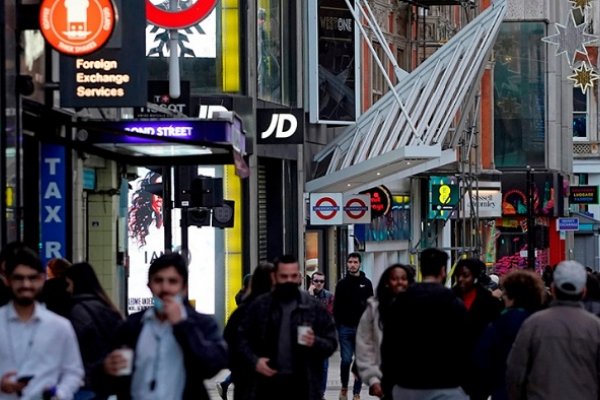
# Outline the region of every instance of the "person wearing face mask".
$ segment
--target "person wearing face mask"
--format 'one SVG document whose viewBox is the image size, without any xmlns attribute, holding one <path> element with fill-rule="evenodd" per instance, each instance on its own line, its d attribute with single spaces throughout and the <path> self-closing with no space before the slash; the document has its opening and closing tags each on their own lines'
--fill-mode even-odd
<svg viewBox="0 0 600 400">
<path fill-rule="evenodd" d="M 147 400 L 177 399 L 188 400 L 206 400 L 210 398 L 203 381 L 211 378 L 227 366 L 228 359 L 227 346 L 213 317 L 196 312 L 186 300 L 188 277 L 187 263 L 184 257 L 176 253 L 168 253 L 154 260 L 148 269 L 148 286 L 154 297 L 154 307 L 131 315 L 116 333 L 115 348 L 104 360 L 102 365 L 106 379 L 105 387 L 114 389 L 120 399 Z"/>
<path fill-rule="evenodd" d="M 380 350 L 383 336 L 383 326 L 390 307 L 398 294 L 407 290 L 408 286 L 414 283 L 414 272 L 411 267 L 401 264 L 394 264 L 386 269 L 382 274 L 376 289 L 376 295 L 370 298 L 366 309 L 362 316 L 358 326 L 356 338 L 356 363 L 361 380 L 369 386 L 369 394 L 384 399 L 384 391 L 381 385 L 382 376 L 381 369 L 381 354 Z"/>
<path fill-rule="evenodd" d="M 321 400 L 320 390 L 324 360 L 333 354 L 337 346 L 335 327 L 331 317 L 320 303 L 299 287 L 301 276 L 297 259 L 290 255 L 285 255 L 276 260 L 273 275 L 274 287 L 273 291 L 262 295 L 249 305 L 239 328 L 237 350 L 246 364 L 254 369 L 252 387 L 248 388 L 248 399 L 273 400 Z"/>
</svg>

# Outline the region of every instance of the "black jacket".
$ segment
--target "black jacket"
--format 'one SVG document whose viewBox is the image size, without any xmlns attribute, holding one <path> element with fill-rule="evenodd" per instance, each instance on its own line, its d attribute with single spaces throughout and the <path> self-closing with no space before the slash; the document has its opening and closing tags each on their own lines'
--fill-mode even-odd
<svg viewBox="0 0 600 400">
<path fill-rule="evenodd" d="M 0 279 L 0 307 L 5 305 L 9 302 L 11 298 L 11 294 L 10 290 L 7 285 L 6 285 L 2 279 Z"/>
<path fill-rule="evenodd" d="M 92 387 L 91 377 L 93 368 L 98 364 L 103 362 L 103 360 L 110 350 L 115 337 L 115 327 L 118 327 L 123 321 L 123 317 L 115 310 L 105 304 L 97 298 L 91 295 L 75 295 L 72 299 L 73 304 L 68 314 L 68 318 L 71 322 L 74 328 L 78 341 L 86 376 L 84 386 L 88 388 Z"/>
<path fill-rule="evenodd" d="M 481 336 L 488 325 L 499 317 L 503 307 L 503 305 L 501 301 L 493 296 L 489 290 L 479 286 L 476 286 L 476 290 L 477 294 L 473 303 L 468 311 L 468 334 L 470 345 L 473 346 L 478 342 Z M 456 286 L 453 290 L 456 295 L 460 298 L 460 292 Z"/>
<path fill-rule="evenodd" d="M 383 384 L 387 388 L 397 385 L 407 388 L 422 389 L 454 388 L 463 385 L 465 366 L 468 356 L 466 352 L 467 312 L 462 301 L 455 296 L 450 289 L 436 283 L 419 283 L 409 287 L 406 292 L 400 294 L 390 308 L 384 329 L 382 348 L 382 362 Z"/>
<path fill-rule="evenodd" d="M 298 297 L 298 303 L 291 315 L 290 335 L 294 347 L 293 358 L 293 368 L 296 379 L 302 383 L 298 387 L 290 388 L 296 394 L 302 391 L 301 398 L 308 400 L 321 400 L 320 389 L 322 377 L 323 361 L 332 355 L 337 346 L 335 326 L 331 317 L 320 303 L 304 291 L 300 291 Z M 252 371 L 253 382 L 246 398 L 260 400 L 255 396 L 263 388 L 268 387 L 270 378 L 266 378 L 253 371 L 259 358 L 266 357 L 272 360 L 276 360 L 279 340 L 279 329 L 281 322 L 281 308 L 278 300 L 272 292 L 260 296 L 248 306 L 239 328 L 238 350 L 247 368 Z M 297 344 L 297 326 L 304 323 L 310 323 L 316 337 L 314 345 L 310 348 Z"/>
<path fill-rule="evenodd" d="M 211 378 L 221 370 L 227 367 L 227 346 L 221 335 L 220 330 L 214 318 L 197 312 L 189 306 L 186 306 L 187 318 L 173 326 L 173 333 L 184 354 L 184 364 L 187 375 L 182 400 L 209 400 L 210 398 L 204 385 L 203 380 Z M 143 316 L 146 310 L 130 315 L 122 326 L 118 329 L 114 349 L 124 346 L 136 349 L 136 345 L 143 326 Z M 131 376 L 116 378 L 104 376 L 107 380 L 106 384 L 116 387 L 119 399 L 130 399 Z"/>
<path fill-rule="evenodd" d="M 367 305 L 367 300 L 373 296 L 373 287 L 371 282 L 361 270 L 359 276 L 353 276 L 349 274 L 338 282 L 335 291 L 333 310 L 336 325 L 342 325 L 352 327 L 357 327 L 361 317 Z"/>
<path fill-rule="evenodd" d="M 248 307 L 256 298 L 252 294 L 243 300 L 230 316 L 225 327 L 223 334 L 225 340 L 230 350 L 229 355 L 229 369 L 231 373 L 231 378 L 234 385 L 234 400 L 243 400 L 249 398 L 249 391 L 252 385 L 253 380 L 254 368 L 251 368 L 244 360 L 240 352 L 236 350 L 238 347 L 240 325 L 247 311 Z"/>
</svg>

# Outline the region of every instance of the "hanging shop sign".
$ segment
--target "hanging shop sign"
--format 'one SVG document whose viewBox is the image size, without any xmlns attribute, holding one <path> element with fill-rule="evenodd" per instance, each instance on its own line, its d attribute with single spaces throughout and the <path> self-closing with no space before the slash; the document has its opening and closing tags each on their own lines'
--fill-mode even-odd
<svg viewBox="0 0 600 400">
<path fill-rule="evenodd" d="M 60 63 L 60 102 L 62 107 L 138 107 L 145 106 L 147 101 L 147 70 L 145 52 L 145 33 L 146 19 L 144 13 L 139 11 L 143 8 L 143 0 L 120 0 L 115 3 L 120 17 L 115 28 L 115 34 L 103 49 L 96 51 L 92 54 L 84 56 L 68 57 L 61 54 Z"/>
<path fill-rule="evenodd" d="M 290 110 L 282 109 L 257 109 L 257 144 L 302 144 L 304 140 L 304 115 L 302 109 L 294 109 Z"/>
<path fill-rule="evenodd" d="M 66 198 L 67 193 L 66 182 L 66 152 L 64 147 L 56 145 L 43 143 L 41 149 L 40 182 L 41 191 L 40 210 L 41 214 L 40 241 L 41 249 L 40 253 L 44 266 L 52 258 L 66 258 L 67 243 Z"/>
<path fill-rule="evenodd" d="M 557 231 L 578 231 L 580 226 L 579 219 L 577 218 L 558 218 L 556 221 L 556 227 Z"/>
<path fill-rule="evenodd" d="M 528 190 L 531 189 L 533 196 L 533 214 L 536 216 L 560 216 L 564 210 L 563 203 L 563 193 L 565 193 L 564 182 L 561 175 L 555 173 L 541 172 L 537 172 L 533 173 L 533 182 L 530 189 L 528 188 L 526 171 L 521 173 L 503 173 L 501 177 L 502 189 L 502 216 L 526 216 L 528 212 Z"/>
<path fill-rule="evenodd" d="M 62 1 L 50 0 L 45 0 L 40 4 L 39 20 L 41 32 L 48 43 L 56 50 L 62 54 L 73 56 L 79 56 L 94 53 L 103 47 L 109 40 L 115 27 L 117 15 L 112 0 L 66 0 Z"/>
<path fill-rule="evenodd" d="M 370 197 L 368 194 L 360 195 L 352 194 L 354 195 L 344 195 L 343 202 L 343 220 L 344 224 L 368 224 L 371 222 Z"/>
<path fill-rule="evenodd" d="M 598 204 L 598 186 L 572 186 L 570 187 L 569 204 Z"/>
<path fill-rule="evenodd" d="M 502 216 L 502 194 L 500 190 L 475 190 L 472 195 L 473 199 L 473 203 L 471 202 L 471 198 L 466 192 L 464 198 L 464 208 L 467 217 L 471 215 L 471 208 L 473 208 L 473 212 L 477 212 L 480 218 L 494 218 Z M 463 207 L 460 207 L 461 215 L 463 211 Z"/>
<path fill-rule="evenodd" d="M 379 185 L 381 186 L 374 187 L 365 191 L 359 192 L 362 194 L 366 194 L 370 196 L 371 218 L 372 219 L 385 215 L 390 211 L 392 204 L 392 195 L 388 188 L 383 185 Z"/>
<path fill-rule="evenodd" d="M 134 118 L 163 118 L 169 116 L 159 110 L 163 109 L 167 112 L 189 116 L 190 114 L 190 81 L 180 81 L 180 95 L 177 99 L 173 98 L 169 95 L 169 81 L 148 81 L 148 93 L 147 102 L 160 109 L 151 108 L 147 106 L 134 108 Z"/>
<path fill-rule="evenodd" d="M 460 198 L 460 193 L 457 178 L 453 176 L 431 176 L 429 182 L 429 219 L 448 219 L 456 208 Z"/>
<path fill-rule="evenodd" d="M 150 0 L 146 0 L 146 13 L 148 22 L 160 27 L 167 29 L 183 29 L 194 25 L 206 18 L 217 4 L 217 0 L 198 0 L 187 8 L 175 11 L 171 11 L 158 7 Z"/>
<path fill-rule="evenodd" d="M 343 197 L 341 193 L 310 193 L 310 225 L 341 225 L 343 222 L 343 212 L 342 207 Z"/>
</svg>

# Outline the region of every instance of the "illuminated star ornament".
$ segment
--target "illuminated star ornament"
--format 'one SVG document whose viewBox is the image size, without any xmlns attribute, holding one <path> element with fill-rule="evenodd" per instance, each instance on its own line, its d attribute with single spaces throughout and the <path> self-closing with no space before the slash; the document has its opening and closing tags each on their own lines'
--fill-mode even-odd
<svg viewBox="0 0 600 400">
<path fill-rule="evenodd" d="M 574 74 L 567 77 L 569 79 L 575 82 L 574 85 L 575 88 L 579 87 L 585 96 L 588 87 L 593 89 L 594 85 L 594 81 L 599 79 L 600 77 L 592 68 L 588 68 L 587 63 L 583 62 L 579 67 L 574 69 Z"/>
<path fill-rule="evenodd" d="M 591 7 L 591 2 L 594 0 L 569 0 L 569 2 L 573 4 L 573 8 L 581 8 L 579 9 L 583 12 L 585 8 L 590 7 Z"/>
<path fill-rule="evenodd" d="M 588 24 L 585 22 L 577 26 L 571 11 L 566 25 L 556 24 L 555 25 L 558 32 L 557 34 L 542 38 L 542 41 L 559 46 L 555 54 L 558 55 L 565 53 L 569 65 L 572 66 L 577 53 L 588 55 L 585 45 L 597 41 L 597 37 L 585 33 Z"/>
</svg>

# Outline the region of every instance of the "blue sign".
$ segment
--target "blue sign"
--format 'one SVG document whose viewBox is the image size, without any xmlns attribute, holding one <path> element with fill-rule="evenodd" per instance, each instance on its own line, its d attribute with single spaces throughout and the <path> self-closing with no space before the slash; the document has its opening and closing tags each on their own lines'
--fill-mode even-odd
<svg viewBox="0 0 600 400">
<path fill-rule="evenodd" d="M 89 143 L 114 143 L 135 144 L 164 143 L 185 143 L 197 145 L 214 146 L 220 145 L 230 147 L 244 155 L 246 154 L 245 137 L 241 124 L 241 120 L 234 118 L 233 122 L 218 120 L 199 120 L 195 119 L 183 120 L 164 119 L 160 120 L 133 120 L 111 121 L 87 121 L 80 124 L 80 128 L 90 131 L 90 136 L 84 139 Z"/>
<path fill-rule="evenodd" d="M 577 218 L 558 218 L 557 223 L 557 230 L 562 231 L 578 231 L 579 229 L 579 219 Z"/>
<path fill-rule="evenodd" d="M 65 148 L 61 146 L 50 144 L 42 144 L 41 153 L 40 178 L 41 184 L 41 200 L 40 209 L 41 213 L 40 248 L 41 252 L 40 256 L 44 265 L 52 258 L 64 258 L 66 255 L 66 233 L 67 229 L 66 212 L 66 155 Z"/>
</svg>

